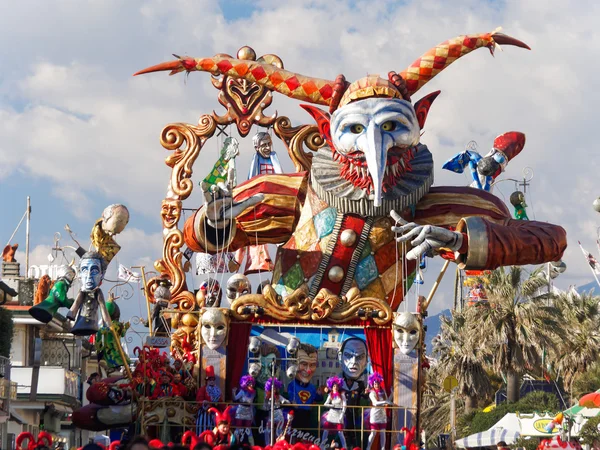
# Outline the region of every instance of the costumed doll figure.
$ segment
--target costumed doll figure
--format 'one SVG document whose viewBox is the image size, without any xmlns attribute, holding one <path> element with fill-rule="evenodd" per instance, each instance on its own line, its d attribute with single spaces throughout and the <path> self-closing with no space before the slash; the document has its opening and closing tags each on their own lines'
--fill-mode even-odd
<svg viewBox="0 0 600 450">
<path fill-rule="evenodd" d="M 515 214 L 515 219 L 520 220 L 524 220 L 528 221 L 529 219 L 527 215 L 526 209 L 527 205 L 525 201 L 524 193 L 520 191 L 516 191 L 511 194 L 510 199 L 510 203 L 515 207 L 514 216 Z"/>
<path fill-rule="evenodd" d="M 394 405 L 388 399 L 387 395 L 383 387 L 383 376 L 379 373 L 376 372 L 368 377 L 368 390 L 370 400 L 373 406 L 370 411 L 370 428 L 371 432 L 369 436 L 367 450 L 370 450 L 373 442 L 377 433 L 379 433 L 380 442 L 379 440 L 380 448 L 383 450 L 385 449 L 386 441 L 386 435 L 387 415 L 384 407 L 387 405 Z"/>
<path fill-rule="evenodd" d="M 211 429 L 216 426 L 214 416 L 210 413 L 209 408 L 214 409 L 218 409 L 218 403 L 223 400 L 221 389 L 217 386 L 216 381 L 215 371 L 213 366 L 207 366 L 205 372 L 205 385 L 199 388 L 196 397 L 196 402 L 200 404 L 199 407 L 196 425 L 197 433 L 199 435 L 203 432 Z"/>
<path fill-rule="evenodd" d="M 271 411 L 271 407 L 274 410 L 273 417 L 274 428 L 276 435 L 279 435 L 283 427 L 285 421 L 282 409 L 282 405 L 291 403 L 288 400 L 281 396 L 280 392 L 283 385 L 277 378 L 269 378 L 265 384 L 265 390 L 264 409 Z M 271 429 L 272 425 L 270 415 L 265 430 L 265 441 L 267 445 L 270 443 L 271 435 Z"/>
<path fill-rule="evenodd" d="M 29 309 L 30 316 L 43 323 L 49 323 L 56 314 L 60 307 L 70 308 L 73 304 L 73 300 L 67 297 L 68 291 L 72 284 L 76 275 L 74 268 L 67 265 L 61 265 L 58 270 L 58 278 L 51 288 L 47 296 L 43 301 Z"/>
<path fill-rule="evenodd" d="M 245 428 L 242 431 L 248 438 L 250 445 L 254 445 L 254 441 L 251 429 L 253 424 L 254 412 L 254 408 L 253 403 L 256 396 L 255 383 L 255 379 L 249 375 L 245 375 L 240 380 L 239 389 L 233 391 L 233 401 L 237 403 L 236 411 L 235 413 L 236 425 L 241 428 Z M 244 441 L 243 437 L 239 439 L 240 442 Z"/>
<path fill-rule="evenodd" d="M 258 132 L 253 138 L 253 144 L 255 152 L 248 175 L 249 180 L 259 175 L 272 174 L 279 174 L 283 173 L 277 154 L 272 150 L 272 138 L 267 132 Z M 244 253 L 246 256 L 245 275 L 261 272 L 269 272 L 273 270 L 273 264 L 269 254 L 267 244 L 251 246 L 238 250 L 236 254 L 236 260 L 240 265 L 243 261 Z"/>
<path fill-rule="evenodd" d="M 129 365 L 130 361 L 126 352 L 122 352 L 125 357 L 125 362 L 120 352 L 121 344 L 117 341 L 124 338 L 130 326 L 129 322 L 120 322 L 120 309 L 112 292 L 106 304 L 107 310 L 112 321 L 112 326 L 114 334 L 110 328 L 106 327 L 102 327 L 96 334 L 95 341 L 95 345 L 98 361 L 109 373 L 126 364 Z"/>
<path fill-rule="evenodd" d="M 152 321 L 152 330 L 155 336 L 164 336 L 168 335 L 171 328 L 171 318 L 164 315 L 162 311 L 168 308 L 171 297 L 170 287 L 171 285 L 170 280 L 166 279 L 161 279 L 157 287 L 154 292 L 154 297 L 155 301 L 151 319 Z"/>
<path fill-rule="evenodd" d="M 107 268 L 107 263 L 99 252 L 87 252 L 81 258 L 79 265 L 79 276 L 81 283 L 81 289 L 67 316 L 70 320 L 76 320 L 70 332 L 77 336 L 88 336 L 94 334 L 98 331 L 98 308 L 100 310 L 104 326 L 111 327 L 112 323 L 110 316 L 105 303 L 104 296 L 100 288 L 104 276 Z"/>
<path fill-rule="evenodd" d="M 221 188 L 232 190 L 237 184 L 237 179 L 235 163 L 235 159 L 239 154 L 239 142 L 234 138 L 228 137 L 223 141 L 223 146 L 220 152 L 220 157 L 214 165 L 211 171 L 200 184 L 202 190 L 205 196 L 210 197 Z M 221 273 L 234 272 L 238 270 L 239 266 L 236 261 L 233 253 L 222 250 L 215 255 L 200 251 L 196 256 L 196 274 Z"/>
<path fill-rule="evenodd" d="M 343 431 L 347 403 L 346 399 L 346 395 L 342 390 L 343 379 L 334 376 L 329 378 L 327 382 L 328 395 L 324 405 L 331 407 L 324 416 L 324 426 L 325 430 L 322 435 L 321 448 L 325 448 L 329 432 L 335 432 L 339 438 L 342 447 L 346 449 L 346 441 Z"/>
</svg>

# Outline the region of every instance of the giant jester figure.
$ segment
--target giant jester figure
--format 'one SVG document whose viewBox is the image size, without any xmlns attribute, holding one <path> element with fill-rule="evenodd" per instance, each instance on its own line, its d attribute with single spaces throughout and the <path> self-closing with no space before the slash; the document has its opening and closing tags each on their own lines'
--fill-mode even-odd
<svg viewBox="0 0 600 450">
<path fill-rule="evenodd" d="M 513 220 L 503 202 L 490 193 L 467 187 L 433 187 L 433 156 L 420 139 L 431 104 L 440 92 L 432 92 L 413 104 L 414 94 L 454 61 L 476 49 L 486 46 L 492 53 L 498 44 L 528 48 L 524 43 L 496 31 L 491 33 L 462 36 L 446 41 L 427 52 L 401 73 L 390 72 L 387 78 L 371 75 L 349 84 L 341 74 L 333 81 L 301 75 L 263 61 L 237 59 L 222 55 L 197 59 L 185 57 L 145 69 L 137 74 L 170 69 L 171 73 L 201 71 L 243 79 L 296 99 L 329 107 L 329 113 L 311 105 L 302 105 L 314 118 L 326 143 L 313 155 L 311 171 L 282 175 L 272 174 L 260 175 L 230 190 L 223 186 L 206 197 L 206 204 L 185 222 L 184 235 L 187 246 L 197 252 L 234 251 L 247 245 L 280 244 L 273 273 L 272 286 L 282 300 L 300 297 L 312 299 L 321 296 L 332 310 L 336 303 L 330 297 L 344 298 L 357 295 L 385 302 L 394 310 L 402 300 L 406 275 L 415 271 L 415 258 L 424 253 L 454 260 L 466 269 L 493 269 L 500 266 L 534 264 L 559 260 L 566 247 L 566 234 L 564 228 L 544 222 Z"/>
</svg>

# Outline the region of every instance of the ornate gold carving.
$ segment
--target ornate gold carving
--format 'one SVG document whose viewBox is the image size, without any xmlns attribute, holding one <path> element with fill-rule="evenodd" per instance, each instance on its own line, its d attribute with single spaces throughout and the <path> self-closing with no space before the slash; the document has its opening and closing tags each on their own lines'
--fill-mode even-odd
<svg viewBox="0 0 600 450">
<path fill-rule="evenodd" d="M 144 417 L 144 426 L 157 425 L 161 425 L 165 420 L 170 424 L 188 427 L 195 427 L 195 419 L 199 406 L 192 402 L 185 402 L 180 398 L 175 397 L 171 398 L 166 397 L 164 398 L 150 401 L 146 400 L 143 405 Z"/>
<path fill-rule="evenodd" d="M 381 300 L 371 297 L 359 297 L 360 293 L 356 288 L 351 289 L 346 296 L 339 297 L 325 289 L 321 289 L 312 301 L 308 296 L 308 292 L 305 286 L 298 289 L 282 301 L 280 297 L 269 284 L 263 288 L 263 295 L 253 294 L 241 296 L 231 304 L 232 315 L 239 320 L 247 320 L 260 309 L 264 311 L 263 316 L 282 321 L 300 320 L 325 321 L 337 323 L 343 323 L 355 320 L 359 318 L 363 320 L 371 319 L 378 325 L 387 324 L 392 318 L 392 312 L 390 306 Z"/>
<path fill-rule="evenodd" d="M 326 143 L 320 134 L 316 125 L 305 125 L 293 127 L 289 118 L 283 116 L 274 121 L 274 133 L 283 141 L 294 164 L 296 171 L 309 171 L 312 164 L 312 152 L 316 151 Z M 304 149 L 305 145 L 310 151 L 309 153 Z"/>
<path fill-rule="evenodd" d="M 200 118 L 198 126 L 182 123 L 176 123 L 167 125 L 162 131 L 160 139 L 162 146 L 168 150 L 172 150 L 174 152 L 167 157 L 165 161 L 168 166 L 172 168 L 170 188 L 172 192 L 183 200 L 189 196 L 193 188 L 191 177 L 193 171 L 192 167 L 202 147 L 208 138 L 212 136 L 216 128 L 216 122 L 214 117 L 209 115 L 204 115 Z M 185 150 L 179 149 L 186 142 Z"/>
</svg>

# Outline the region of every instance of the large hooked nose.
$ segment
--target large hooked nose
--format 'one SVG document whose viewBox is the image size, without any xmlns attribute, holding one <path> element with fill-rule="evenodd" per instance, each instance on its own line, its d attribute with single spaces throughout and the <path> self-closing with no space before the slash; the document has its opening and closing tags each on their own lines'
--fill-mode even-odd
<svg viewBox="0 0 600 450">
<path fill-rule="evenodd" d="M 387 151 L 384 145 L 384 136 L 377 124 L 372 121 L 367 125 L 366 136 L 366 143 L 363 152 L 365 156 L 368 170 L 373 182 L 374 206 L 379 207 L 382 201 L 383 183 L 387 160 Z"/>
</svg>

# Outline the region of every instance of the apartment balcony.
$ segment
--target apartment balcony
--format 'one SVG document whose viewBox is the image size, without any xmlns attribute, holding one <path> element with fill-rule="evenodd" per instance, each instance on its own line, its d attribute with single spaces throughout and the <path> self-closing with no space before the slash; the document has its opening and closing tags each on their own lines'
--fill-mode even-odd
<svg viewBox="0 0 600 450">
<path fill-rule="evenodd" d="M 41 366 L 39 370 L 38 383 L 36 397 L 36 401 L 57 401 L 72 405 L 80 404 L 81 398 L 81 388 L 80 375 L 63 367 L 55 366 Z M 26 401 L 30 399 L 33 367 L 11 367 L 11 381 L 17 382 L 17 401 Z"/>
</svg>

